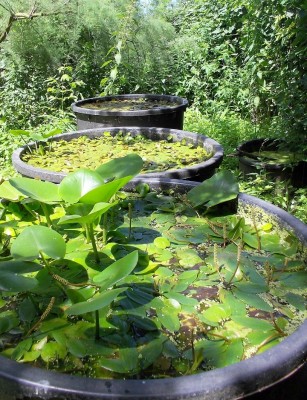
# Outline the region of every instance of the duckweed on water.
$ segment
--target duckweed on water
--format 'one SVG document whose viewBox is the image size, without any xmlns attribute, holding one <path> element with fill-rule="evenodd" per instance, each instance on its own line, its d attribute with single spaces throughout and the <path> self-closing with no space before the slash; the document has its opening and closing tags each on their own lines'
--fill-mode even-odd
<svg viewBox="0 0 307 400">
<path fill-rule="evenodd" d="M 84 136 L 68 141 L 53 141 L 31 152 L 23 155 L 22 160 L 32 166 L 54 171 L 67 173 L 83 167 L 91 169 L 95 169 L 101 164 L 109 161 L 114 158 L 121 157 L 129 153 L 135 152 L 141 156 L 144 162 L 142 173 L 155 172 L 159 172 L 187 167 L 205 161 L 213 155 L 204 147 L 194 145 L 183 140 L 179 142 L 173 142 L 171 136 L 169 140 L 161 140 L 157 141 L 151 140 L 142 135 L 133 136 L 129 135 L 119 135 L 113 136 L 108 132 L 104 132 L 104 136 L 97 138 L 90 138 Z"/>
<path fill-rule="evenodd" d="M 169 108 L 178 106 L 178 104 L 170 101 L 154 100 L 146 98 L 139 98 L 137 99 L 114 99 L 109 101 L 103 100 L 99 100 L 85 103 L 80 105 L 81 108 L 100 110 L 115 112 L 132 111 L 149 110 L 159 108 Z"/>
<path fill-rule="evenodd" d="M 250 223 L 242 210 L 238 213 L 234 206 L 220 208 L 220 203 L 237 198 L 238 187 L 231 173 L 221 172 L 182 196 L 151 192 L 143 184 L 134 195 L 117 191 L 128 182 L 121 170 L 106 183 L 107 168 L 103 165 L 98 172 L 84 170 L 70 174 L 58 185 L 22 178 L 11 179 L 11 185 L 0 186 L 0 195 L 12 200 L 2 204 L 1 221 L 2 244 L 0 264 L 0 324 L 1 354 L 14 360 L 63 372 L 101 378 L 156 378 L 185 375 L 233 364 L 276 345 L 296 328 L 306 317 L 307 274 L 302 244 L 287 230 L 280 231 L 273 220 L 258 218 L 258 209 L 248 210 Z M 130 178 L 140 172 L 131 166 L 125 172 Z M 20 201 L 21 194 L 28 198 Z"/>
</svg>

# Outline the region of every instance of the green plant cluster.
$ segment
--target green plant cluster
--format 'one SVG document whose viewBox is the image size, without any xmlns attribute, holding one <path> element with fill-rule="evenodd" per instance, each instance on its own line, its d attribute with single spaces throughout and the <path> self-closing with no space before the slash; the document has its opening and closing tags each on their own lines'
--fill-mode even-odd
<svg viewBox="0 0 307 400">
<path fill-rule="evenodd" d="M 141 158 L 134 153 L 99 166 L 95 171 L 82 169 L 67 175 L 59 185 L 20 177 L 0 184 L 1 207 L 0 292 L 0 323 L 1 355 L 22 362 L 66 372 L 101 378 L 119 377 L 154 378 L 184 375 L 232 364 L 272 347 L 294 330 L 306 313 L 305 300 L 307 277 L 301 257 L 302 245 L 289 231 L 274 231 L 274 223 L 259 219 L 256 209 L 249 212 L 249 218 L 219 205 L 237 200 L 238 185 L 230 171 L 219 173 L 178 199 L 170 193 L 158 194 L 150 191 L 146 184 L 139 186 L 135 195 L 124 194 L 121 190 L 143 167 Z"/>
</svg>

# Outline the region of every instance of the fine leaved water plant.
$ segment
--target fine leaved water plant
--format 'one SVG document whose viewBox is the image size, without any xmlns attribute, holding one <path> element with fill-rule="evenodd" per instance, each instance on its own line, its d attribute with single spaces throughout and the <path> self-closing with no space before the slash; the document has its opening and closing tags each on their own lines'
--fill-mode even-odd
<svg viewBox="0 0 307 400">
<path fill-rule="evenodd" d="M 155 378 L 184 375 L 232 364 L 261 352 L 276 344 L 294 330 L 306 315 L 306 297 L 307 275 L 301 243 L 292 233 L 278 227 L 273 221 L 251 206 L 247 211 L 237 210 L 238 185 L 230 171 L 221 172 L 179 197 L 172 192 L 162 194 L 150 190 L 147 184 L 139 184 L 134 193 L 125 192 L 124 187 L 142 168 L 142 159 L 134 153 L 100 166 L 95 170 L 82 169 L 67 175 L 59 185 L 18 177 L 0 184 L 0 195 L 3 199 L 0 206 L 0 323 L 1 355 L 22 362 L 63 372 L 100 378 Z"/>
</svg>

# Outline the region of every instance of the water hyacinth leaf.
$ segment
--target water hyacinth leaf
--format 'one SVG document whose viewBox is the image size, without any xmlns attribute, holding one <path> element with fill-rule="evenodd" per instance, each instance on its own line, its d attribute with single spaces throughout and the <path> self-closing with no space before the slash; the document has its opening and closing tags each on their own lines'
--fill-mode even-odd
<svg viewBox="0 0 307 400">
<path fill-rule="evenodd" d="M 12 244 L 11 251 L 12 256 L 16 259 L 21 259 L 29 261 L 38 258 L 41 252 L 49 257 L 55 259 L 59 259 L 64 258 L 66 250 L 66 243 L 60 234 L 49 228 L 37 225 L 33 225 L 24 229 Z"/>
<path fill-rule="evenodd" d="M 112 179 L 113 178 L 117 179 L 122 178 L 128 176 L 134 177 L 136 175 L 142 170 L 143 166 L 143 160 L 138 154 L 134 153 L 133 154 L 129 154 L 123 157 L 120 157 L 103 164 L 98 167 L 96 171 L 101 177 L 104 180 Z"/>
<path fill-rule="evenodd" d="M 0 186 L 0 198 L 6 199 L 12 201 L 17 201 L 24 197 L 24 195 L 13 186 L 11 185 L 9 181 L 4 181 Z"/>
<path fill-rule="evenodd" d="M 66 315 L 79 315 L 95 311 L 110 305 L 118 296 L 121 293 L 127 289 L 125 288 L 120 288 L 118 289 L 109 290 L 103 293 L 93 296 L 90 300 L 83 302 L 77 303 L 73 305 L 66 310 Z"/>
<path fill-rule="evenodd" d="M 60 218 L 58 222 L 59 225 L 64 224 L 73 224 L 75 223 L 83 225 L 84 224 L 91 224 L 93 223 L 106 212 L 114 205 L 112 204 L 101 202 L 102 203 L 97 203 L 95 204 L 87 215 L 66 215 Z"/>
<path fill-rule="evenodd" d="M 187 195 L 188 200 L 196 207 L 204 204 L 208 208 L 213 206 L 236 198 L 239 192 L 239 186 L 235 178 L 234 174 L 230 171 L 225 170 L 217 173 L 207 180 L 203 182 L 199 185 L 192 189 Z"/>
<path fill-rule="evenodd" d="M 93 281 L 103 290 L 109 288 L 113 286 L 118 282 L 130 274 L 137 264 L 138 260 L 138 252 L 139 251 L 135 250 L 124 257 L 116 261 L 101 272 L 94 276 Z"/>
<path fill-rule="evenodd" d="M 11 185 L 25 196 L 43 203 L 51 204 L 59 202 L 61 199 L 58 193 L 58 185 L 50 182 L 41 181 L 29 178 L 23 177 L 17 177 L 9 180 Z"/>
<path fill-rule="evenodd" d="M 71 204 L 77 203 L 81 198 L 92 190 L 104 184 L 104 180 L 100 176 L 99 174 L 93 171 L 86 169 L 80 169 L 79 171 L 73 172 L 69 174 L 63 179 L 59 185 L 59 194 L 64 201 Z M 99 201 L 98 198 L 94 204 Z"/>
</svg>

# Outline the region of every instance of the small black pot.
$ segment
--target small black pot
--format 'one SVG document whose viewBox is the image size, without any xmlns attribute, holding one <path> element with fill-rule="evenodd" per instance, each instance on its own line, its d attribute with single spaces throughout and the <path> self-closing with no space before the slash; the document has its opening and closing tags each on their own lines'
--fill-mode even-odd
<svg viewBox="0 0 307 400">
<path fill-rule="evenodd" d="M 185 99 L 177 96 L 145 94 L 127 94 L 125 95 L 118 95 L 85 99 L 72 104 L 72 110 L 76 114 L 78 130 L 89 129 L 101 127 L 128 126 L 153 127 L 163 127 L 175 129 L 183 129 L 183 124 L 184 114 L 189 102 Z M 139 99 L 146 99 L 157 102 L 157 107 L 146 110 L 142 109 L 130 111 L 109 111 L 103 108 L 103 102 L 114 100 L 137 100 Z M 91 103 L 101 103 L 101 109 L 92 109 L 85 106 Z M 159 106 L 159 102 L 166 102 L 174 103 L 172 106 Z"/>
<path fill-rule="evenodd" d="M 307 161 L 301 161 L 291 164 L 284 164 L 276 162 L 275 164 L 262 161 L 252 153 L 257 152 L 265 151 L 265 150 L 278 152 L 280 145 L 284 143 L 280 140 L 270 139 L 254 139 L 241 144 L 237 149 L 237 154 L 239 158 L 239 169 L 246 175 L 257 173 L 262 170 L 266 172 L 268 176 L 272 179 L 284 181 L 289 181 L 295 187 L 306 187 L 307 183 Z"/>
<path fill-rule="evenodd" d="M 191 143 L 201 145 L 213 154 L 208 160 L 185 168 L 160 172 L 156 172 L 139 175 L 138 178 L 150 179 L 151 178 L 161 178 L 178 179 L 202 181 L 212 176 L 222 161 L 223 157 L 223 149 L 217 142 L 203 135 L 174 129 L 156 128 L 122 127 L 107 128 L 110 133 L 114 136 L 120 132 L 124 134 L 129 134 L 136 136 L 141 134 L 155 141 L 166 139 L 171 135 L 174 141 L 180 141 L 184 139 Z M 34 167 L 22 161 L 22 156 L 29 151 L 29 147 L 34 148 L 35 144 L 31 143 L 14 151 L 12 157 L 12 163 L 16 170 L 24 176 L 43 180 L 58 183 L 67 175 L 61 172 L 50 171 L 45 169 Z M 57 135 L 49 139 L 49 141 L 71 140 L 81 136 L 87 136 L 91 138 L 100 137 L 107 129 L 100 128 L 101 129 L 95 129 L 79 131 Z"/>
<path fill-rule="evenodd" d="M 305 400 L 307 393 L 306 381 L 307 369 L 307 320 L 296 331 L 273 348 L 251 358 L 226 367 L 183 377 L 148 380 L 115 380 L 95 379 L 68 375 L 36 368 L 10 360 L 0 356 L 0 400 L 129 400 L 236 400 L 240 399 L 259 400 Z M 238 200 L 239 207 L 243 214 L 248 214 L 250 207 L 257 211 L 257 217 L 273 219 L 282 227 L 293 232 L 300 240 L 303 245 L 307 246 L 307 226 L 293 216 L 271 204 L 248 195 L 240 194 Z M 196 186 L 199 183 L 184 181 L 156 179 L 144 181 L 154 188 L 184 192 Z"/>
</svg>

